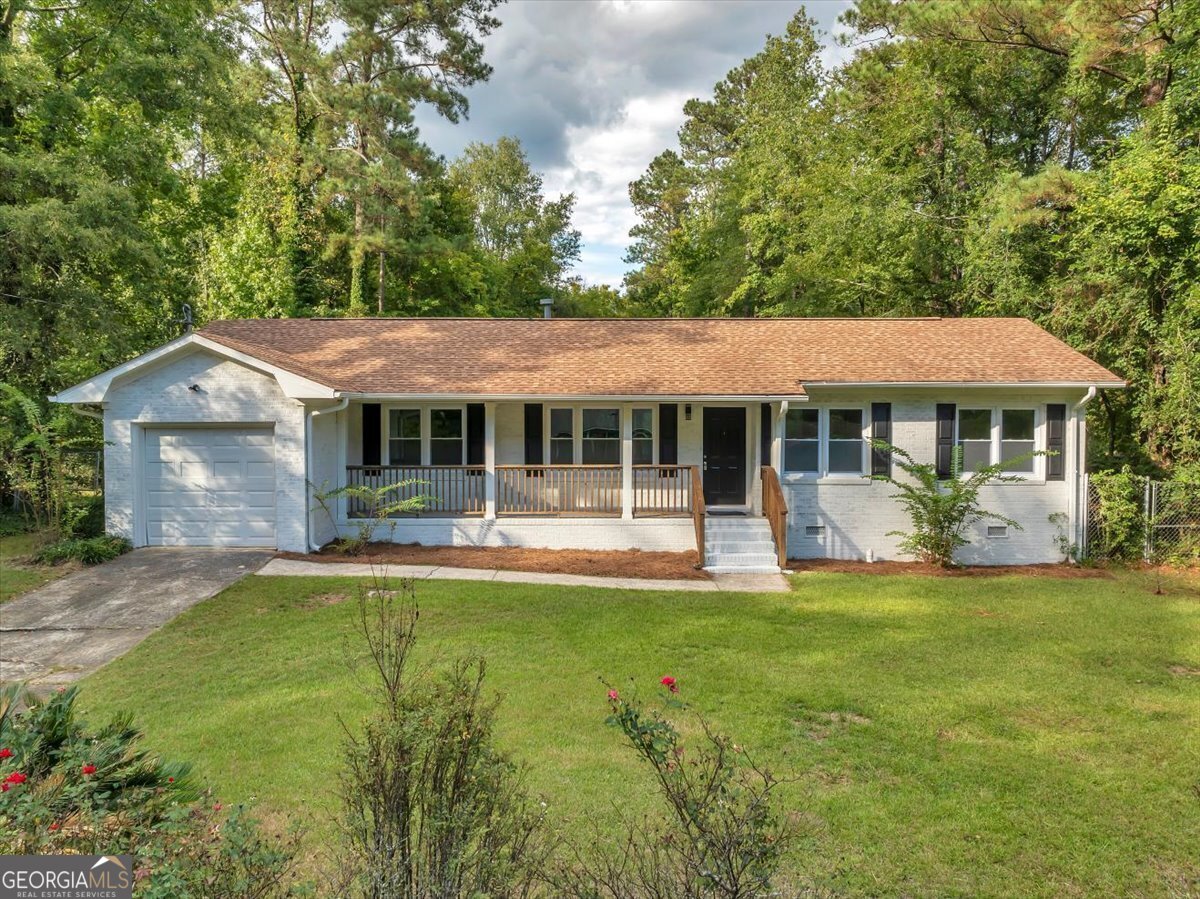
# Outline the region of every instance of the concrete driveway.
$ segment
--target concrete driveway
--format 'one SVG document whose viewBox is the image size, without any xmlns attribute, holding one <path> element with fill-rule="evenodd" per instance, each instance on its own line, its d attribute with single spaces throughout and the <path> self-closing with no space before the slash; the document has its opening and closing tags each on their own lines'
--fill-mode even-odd
<svg viewBox="0 0 1200 899">
<path fill-rule="evenodd" d="M 261 567 L 275 555 L 273 551 L 218 548 L 142 548 L 126 554 L 113 561 L 76 572 L 0 606 L 0 682 L 24 680 L 35 686 L 52 687 L 76 681 L 122 654 L 177 615 Z"/>
</svg>

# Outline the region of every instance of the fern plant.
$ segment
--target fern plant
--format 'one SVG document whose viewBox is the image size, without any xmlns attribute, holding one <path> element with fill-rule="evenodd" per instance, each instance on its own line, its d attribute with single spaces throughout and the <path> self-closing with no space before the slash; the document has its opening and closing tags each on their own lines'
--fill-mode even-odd
<svg viewBox="0 0 1200 899">
<path fill-rule="evenodd" d="M 355 537 L 339 536 L 336 542 L 340 550 L 351 555 L 358 555 L 374 540 L 378 530 L 385 526 L 389 528 L 389 536 L 394 533 L 395 525 L 394 516 L 417 513 L 427 508 L 431 497 L 417 495 L 401 498 L 395 495 L 398 491 L 428 482 L 416 479 L 410 479 L 373 488 L 367 485 L 345 485 L 331 489 L 325 481 L 319 486 L 309 482 L 314 500 L 327 517 L 335 531 L 340 533 L 336 512 L 337 501 L 342 498 L 356 501 L 367 512 L 367 517 L 358 522 Z"/>
<path fill-rule="evenodd" d="M 983 520 L 994 521 L 1017 530 L 1023 530 L 1018 522 L 1004 515 L 983 509 L 979 501 L 979 490 L 993 484 L 1020 482 L 1025 478 L 1005 472 L 1036 455 L 1048 455 L 1041 451 L 985 466 L 967 476 L 962 473 L 962 447 L 953 447 L 950 479 L 940 480 L 935 464 L 918 462 L 907 452 L 884 441 L 872 441 L 874 447 L 891 454 L 895 464 L 907 477 L 902 479 L 887 475 L 872 475 L 871 479 L 889 482 L 898 492 L 892 495 L 905 509 L 912 524 L 911 531 L 891 531 L 887 535 L 902 537 L 900 548 L 922 561 L 945 567 L 953 567 L 955 551 L 969 542 L 963 534 L 974 524 Z"/>
</svg>

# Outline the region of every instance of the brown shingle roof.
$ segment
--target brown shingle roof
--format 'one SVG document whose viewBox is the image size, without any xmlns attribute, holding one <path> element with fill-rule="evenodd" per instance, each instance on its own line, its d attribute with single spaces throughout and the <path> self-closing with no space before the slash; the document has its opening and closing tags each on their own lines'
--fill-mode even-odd
<svg viewBox="0 0 1200 899">
<path fill-rule="evenodd" d="M 340 391 L 374 394 L 528 396 L 798 396 L 806 383 L 1120 383 L 1119 378 L 1027 320 L 991 318 L 932 319 L 266 319 L 214 321 L 200 331 L 203 336 Z"/>
</svg>

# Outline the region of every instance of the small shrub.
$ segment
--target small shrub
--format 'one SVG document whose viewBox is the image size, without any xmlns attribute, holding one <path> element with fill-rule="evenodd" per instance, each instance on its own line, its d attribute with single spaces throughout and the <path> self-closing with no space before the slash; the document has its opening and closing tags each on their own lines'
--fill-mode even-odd
<svg viewBox="0 0 1200 899">
<path fill-rule="evenodd" d="M 608 693 L 610 708 L 609 725 L 619 728 L 638 756 L 651 767 L 658 795 L 666 802 L 667 814 L 663 822 L 629 825 L 627 835 L 611 850 L 574 849 L 575 858 L 551 877 L 557 894 L 585 899 L 652 899 L 656 897 L 687 897 L 691 899 L 747 899 L 781 895 L 773 882 L 795 830 L 776 809 L 773 795 L 779 782 L 727 736 L 716 734 L 707 720 L 698 718 L 704 742 L 699 746 L 685 745 L 675 724 L 659 712 L 647 713 L 639 702 L 627 700 L 611 687 Z M 678 685 L 672 677 L 663 678 L 665 708 L 685 709 L 677 697 Z"/>
<path fill-rule="evenodd" d="M 1023 529 L 1019 523 L 1005 516 L 985 510 L 979 505 L 978 492 L 990 484 L 1020 482 L 1022 477 L 1003 473 L 1008 469 L 1042 453 L 1025 454 L 1017 458 L 986 466 L 966 477 L 962 477 L 962 452 L 960 446 L 953 449 L 950 479 L 940 480 L 934 463 L 917 463 L 908 452 L 876 439 L 874 446 L 891 454 L 896 464 L 908 478 L 903 480 L 887 475 L 874 475 L 872 479 L 888 482 L 900 492 L 892 495 L 905 508 L 912 524 L 912 531 L 892 531 L 887 535 L 902 537 L 900 548 L 923 561 L 946 567 L 954 565 L 954 551 L 970 542 L 963 536 L 967 528 L 983 519 L 995 521 L 1017 530 Z"/>
<path fill-rule="evenodd" d="M 368 512 L 368 516 L 357 521 L 355 536 L 351 537 L 340 535 L 330 544 L 335 551 L 348 555 L 360 555 L 374 539 L 378 530 L 386 526 L 393 535 L 396 526 L 392 516 L 403 514 L 415 514 L 427 508 L 430 497 L 418 495 L 401 499 L 394 496 L 398 492 L 427 481 L 408 479 L 397 483 L 375 487 L 360 485 L 346 485 L 331 489 L 325 481 L 320 486 L 308 481 L 317 508 L 324 512 L 335 532 L 339 531 L 336 509 L 337 501 L 343 497 L 357 502 Z"/>
<path fill-rule="evenodd" d="M 93 565 L 109 561 L 127 552 L 132 548 L 132 544 L 126 538 L 105 535 L 97 537 L 61 539 L 41 549 L 34 557 L 36 561 L 42 564 L 55 565 L 71 561 L 77 561 L 87 565 Z"/>
<path fill-rule="evenodd" d="M 77 498 L 69 502 L 64 510 L 62 518 L 61 533 L 63 537 L 88 538 L 103 537 L 105 528 L 104 513 L 104 499 L 102 495 L 91 495 Z"/>
<path fill-rule="evenodd" d="M 520 769 L 494 746 L 495 700 L 484 696 L 485 663 L 477 657 L 458 661 L 442 672 L 413 668 L 411 657 L 419 614 L 410 582 L 396 590 L 379 581 L 373 589 L 359 588 L 357 626 L 367 646 L 366 660 L 377 697 L 376 709 L 356 734 L 348 731 L 341 785 L 343 844 L 340 848 L 341 869 L 332 893 L 339 896 L 388 897 L 428 897 L 523 896 L 533 894 L 547 853 L 541 837 L 542 811 L 525 793 Z"/>
</svg>

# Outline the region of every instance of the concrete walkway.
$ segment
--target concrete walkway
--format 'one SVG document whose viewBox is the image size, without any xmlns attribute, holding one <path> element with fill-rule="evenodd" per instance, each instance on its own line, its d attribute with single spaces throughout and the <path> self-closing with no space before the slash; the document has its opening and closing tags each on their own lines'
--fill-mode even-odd
<svg viewBox="0 0 1200 899">
<path fill-rule="evenodd" d="M 40 687 L 51 687 L 75 681 L 131 649 L 144 638 L 183 611 L 209 597 L 265 564 L 274 555 L 273 551 L 236 549 L 142 548 L 101 565 L 81 570 L 0 605 L 0 682 L 23 680 Z"/>
<path fill-rule="evenodd" d="M 347 577 L 367 579 L 378 573 L 397 578 L 465 580 L 569 586 L 586 586 L 616 589 L 705 592 L 788 592 L 791 586 L 781 574 L 714 574 L 711 580 L 655 579 L 612 577 L 464 568 L 440 566 L 398 565 L 373 565 L 365 563 L 326 563 L 287 559 L 274 559 L 255 573 L 265 576 L 300 576 Z"/>
</svg>

